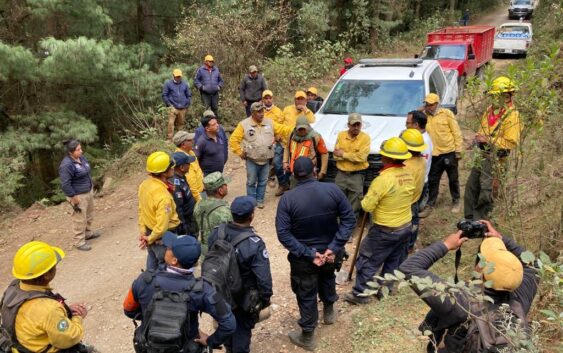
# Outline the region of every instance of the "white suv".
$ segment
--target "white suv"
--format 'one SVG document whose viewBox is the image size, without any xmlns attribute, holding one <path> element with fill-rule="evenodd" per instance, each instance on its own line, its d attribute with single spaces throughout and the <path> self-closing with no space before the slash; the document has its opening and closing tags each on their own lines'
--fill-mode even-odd
<svg viewBox="0 0 563 353">
<path fill-rule="evenodd" d="M 370 166 L 366 172 L 365 185 L 369 186 L 373 178 L 377 176 L 382 165 L 379 153 L 381 142 L 398 134 L 405 129 L 406 114 L 410 111 L 415 110 L 422 105 L 424 97 L 429 93 L 439 94 L 443 106 L 456 112 L 457 93 L 457 71 L 453 70 L 443 73 L 438 61 L 415 59 L 361 59 L 358 64 L 349 70 L 337 81 L 317 113 L 314 128 L 323 136 L 330 154 L 328 170 L 325 180 L 332 181 L 336 174 L 335 162 L 332 156 L 338 133 L 347 129 L 347 117 L 349 113 L 356 112 L 361 114 L 363 119 L 363 129 L 371 138 L 371 150 L 368 159 Z"/>
</svg>

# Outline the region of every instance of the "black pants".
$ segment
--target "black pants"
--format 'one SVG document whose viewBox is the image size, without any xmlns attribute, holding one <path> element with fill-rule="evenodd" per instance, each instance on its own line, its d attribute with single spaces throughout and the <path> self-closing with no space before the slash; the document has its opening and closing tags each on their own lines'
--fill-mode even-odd
<svg viewBox="0 0 563 353">
<path fill-rule="evenodd" d="M 229 338 L 225 344 L 226 350 L 227 353 L 249 353 L 250 349 L 252 330 L 255 326 L 256 320 L 255 316 L 253 316 L 239 309 L 235 309 L 233 312 L 236 320 L 236 330 L 234 334 Z"/>
<path fill-rule="evenodd" d="M 493 191 L 493 160 L 487 154 L 483 153 L 483 157 L 479 165 L 472 168 L 466 184 L 464 198 L 464 217 L 468 219 L 478 220 L 483 219 L 488 219 L 489 214 L 492 210 L 493 206 L 493 199 L 492 195 Z"/>
<path fill-rule="evenodd" d="M 447 173 L 451 197 L 453 202 L 458 202 L 460 198 L 460 192 L 458 168 L 458 162 L 455 156 L 455 152 L 447 153 L 432 157 L 432 162 L 429 174 L 429 194 L 428 205 L 434 207 L 439 193 L 439 186 L 442 175 L 444 171 Z"/>
<path fill-rule="evenodd" d="M 250 117 L 251 113 L 250 109 L 252 104 L 256 102 L 258 102 L 261 100 L 254 101 L 256 100 L 246 100 L 246 104 L 245 109 L 246 113 L 246 117 Z"/>
<path fill-rule="evenodd" d="M 295 293 L 300 313 L 299 325 L 304 331 L 309 332 L 313 331 L 316 327 L 318 323 L 318 318 L 317 295 L 325 305 L 330 305 L 338 300 L 338 296 L 336 293 L 335 271 L 334 264 L 326 264 L 320 267 L 317 266 L 307 259 L 299 258 L 289 254 L 288 258 L 291 270 L 290 274 L 292 291 Z"/>
<path fill-rule="evenodd" d="M 217 118 L 218 116 L 218 108 L 219 94 L 218 92 L 214 94 L 210 94 L 202 91 L 201 94 L 202 101 L 205 108 L 207 109 L 207 108 L 211 109 L 214 113 Z"/>
</svg>

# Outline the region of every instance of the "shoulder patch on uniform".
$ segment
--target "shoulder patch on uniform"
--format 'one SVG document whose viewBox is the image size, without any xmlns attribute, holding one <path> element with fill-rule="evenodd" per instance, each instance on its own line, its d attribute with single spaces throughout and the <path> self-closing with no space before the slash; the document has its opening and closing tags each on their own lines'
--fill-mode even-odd
<svg viewBox="0 0 563 353">
<path fill-rule="evenodd" d="M 180 180 L 178 179 L 174 179 L 174 185 L 180 185 Z"/>
<path fill-rule="evenodd" d="M 253 236 L 249 238 L 251 240 L 255 243 L 257 243 L 261 241 L 262 240 L 258 237 Z"/>
<path fill-rule="evenodd" d="M 176 197 L 178 198 L 182 198 L 182 192 L 176 192 Z"/>
<path fill-rule="evenodd" d="M 67 320 L 66 319 L 62 319 L 58 322 L 57 326 L 57 330 L 61 332 L 62 332 L 66 331 L 69 327 L 69 324 Z"/>
<path fill-rule="evenodd" d="M 263 257 L 266 259 L 268 259 L 269 255 L 267 249 L 264 249 L 262 253 Z"/>
</svg>

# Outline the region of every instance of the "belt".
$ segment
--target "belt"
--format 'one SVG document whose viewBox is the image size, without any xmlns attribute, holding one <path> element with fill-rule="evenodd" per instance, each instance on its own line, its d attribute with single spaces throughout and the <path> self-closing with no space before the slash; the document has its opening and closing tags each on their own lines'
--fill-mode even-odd
<svg viewBox="0 0 563 353">
<path fill-rule="evenodd" d="M 363 174 L 365 172 L 365 168 L 364 170 L 352 171 L 345 171 L 338 169 L 338 172 L 342 173 L 346 175 L 348 175 Z"/>
<path fill-rule="evenodd" d="M 374 227 L 376 227 L 386 232 L 393 232 L 405 229 L 412 226 L 412 224 L 413 223 L 409 222 L 397 227 L 390 227 L 377 224 L 374 224 Z"/>
</svg>

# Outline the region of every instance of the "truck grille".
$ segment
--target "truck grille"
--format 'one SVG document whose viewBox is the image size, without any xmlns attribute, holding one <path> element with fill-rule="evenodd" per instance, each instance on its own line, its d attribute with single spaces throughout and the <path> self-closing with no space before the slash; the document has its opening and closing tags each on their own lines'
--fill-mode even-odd
<svg viewBox="0 0 563 353">
<path fill-rule="evenodd" d="M 377 154 L 370 154 L 368 157 L 369 166 L 365 173 L 364 189 L 369 188 L 372 180 L 379 175 L 379 172 L 383 165 L 381 161 L 381 155 Z M 332 152 L 329 152 L 329 159 L 328 163 L 327 174 L 323 180 L 327 182 L 334 182 L 337 173 L 336 162 L 333 157 Z"/>
</svg>

